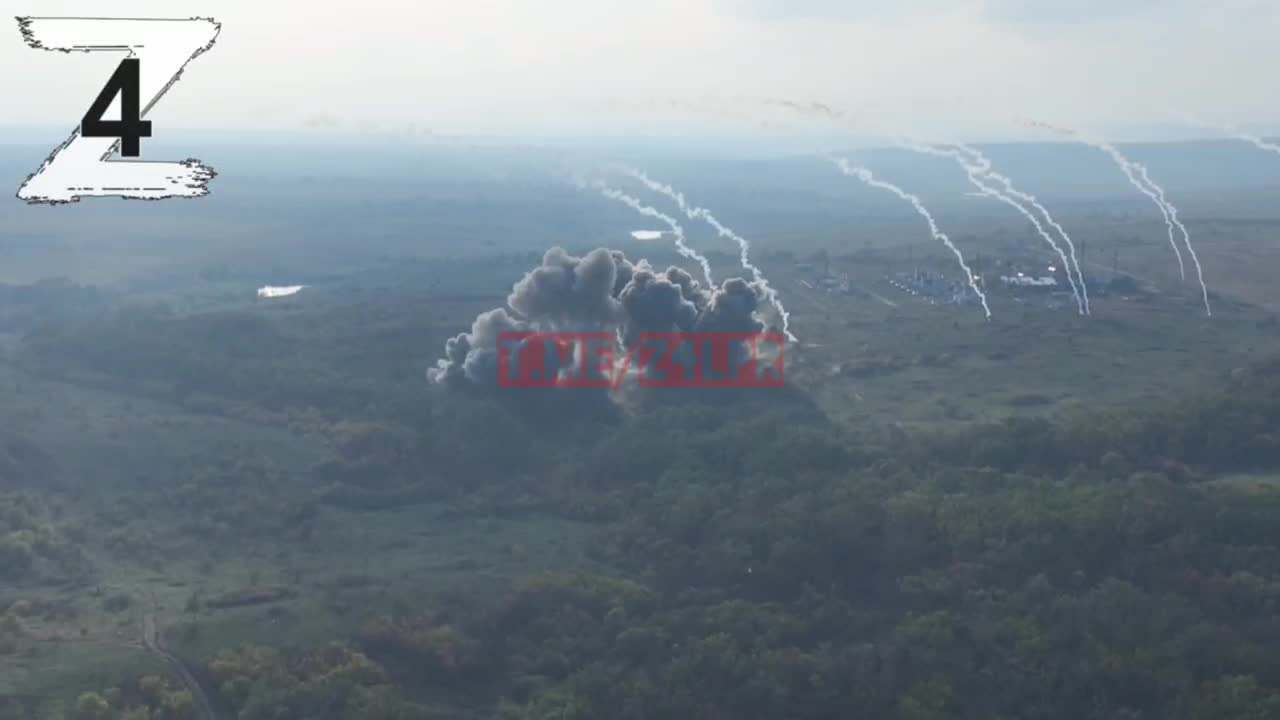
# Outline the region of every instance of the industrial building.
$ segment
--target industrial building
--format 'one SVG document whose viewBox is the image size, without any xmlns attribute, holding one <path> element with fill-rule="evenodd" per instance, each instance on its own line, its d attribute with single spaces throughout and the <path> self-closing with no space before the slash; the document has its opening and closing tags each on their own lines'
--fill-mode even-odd
<svg viewBox="0 0 1280 720">
<path fill-rule="evenodd" d="M 1019 291 L 1037 291 L 1052 292 L 1062 287 L 1056 277 L 1049 275 L 1034 276 L 1019 272 L 1013 275 L 1003 275 L 999 277 L 1003 287 L 1008 290 Z"/>
<path fill-rule="evenodd" d="M 948 304 L 965 305 L 980 301 L 978 296 L 968 282 L 958 279 L 952 279 L 940 273 L 917 269 L 909 273 L 901 273 L 887 278 L 890 285 L 899 290 L 933 304 Z M 976 282 L 981 285 L 981 278 L 976 278 Z"/>
<path fill-rule="evenodd" d="M 831 271 L 829 254 L 824 250 L 815 255 L 816 262 L 799 262 L 795 263 L 795 269 L 807 277 L 800 280 L 801 284 L 811 290 L 817 290 L 848 295 L 855 294 L 852 288 L 850 277 L 847 272 L 837 275 Z"/>
</svg>

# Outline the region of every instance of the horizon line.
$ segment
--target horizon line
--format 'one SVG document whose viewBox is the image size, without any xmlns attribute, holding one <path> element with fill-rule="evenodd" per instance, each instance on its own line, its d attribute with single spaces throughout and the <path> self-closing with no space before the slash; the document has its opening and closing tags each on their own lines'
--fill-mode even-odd
<svg viewBox="0 0 1280 720">
<path fill-rule="evenodd" d="M 889 139 L 870 134 L 836 133 L 816 133 L 800 135 L 779 134 L 747 130 L 732 132 L 711 132 L 705 131 L 644 133 L 631 131 L 600 133 L 567 130 L 557 131 L 445 133 L 407 128 L 383 129 L 374 128 L 238 127 L 174 125 L 166 127 L 164 132 L 186 136 L 204 133 L 222 137 L 291 136 L 296 140 L 321 142 L 328 140 L 395 143 L 436 146 L 473 142 L 510 142 L 524 144 L 543 142 L 551 144 L 578 143 L 586 145 L 602 143 L 655 143 L 662 144 L 762 142 L 774 146 L 793 146 L 817 142 L 847 142 L 864 146 L 891 148 L 895 145 Z M 64 126 L 23 124 L 0 124 L 0 145 L 31 145 L 41 141 L 30 135 L 66 136 L 75 129 Z M 1184 137 L 1154 137 L 1142 139 L 1115 139 L 1116 144 L 1144 145 L 1210 142 L 1240 142 L 1240 138 L 1224 133 L 1209 134 L 1203 129 L 1197 132 L 1189 129 Z M 964 142 L 991 146 L 1023 145 L 1074 144 L 1077 140 L 1047 136 L 1042 139 L 1008 138 L 998 139 L 984 133 L 985 137 Z M 5 137 L 12 133 L 28 136 L 12 139 Z M 164 140 L 159 135 L 152 142 Z"/>
</svg>

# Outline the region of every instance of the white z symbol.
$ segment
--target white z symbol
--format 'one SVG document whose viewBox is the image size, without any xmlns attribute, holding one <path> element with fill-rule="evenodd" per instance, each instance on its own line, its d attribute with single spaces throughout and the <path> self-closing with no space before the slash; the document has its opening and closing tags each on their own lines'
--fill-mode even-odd
<svg viewBox="0 0 1280 720">
<path fill-rule="evenodd" d="M 208 182 L 216 173 L 194 158 L 181 162 L 151 162 L 110 159 L 118 151 L 125 157 L 137 158 L 140 137 L 150 137 L 150 122 L 141 120 L 180 77 L 187 63 L 212 47 L 222 26 L 209 18 L 169 19 L 46 18 L 17 18 L 24 39 L 31 48 L 65 52 L 120 52 L 126 56 L 77 129 L 18 190 L 17 197 L 31 203 L 70 203 L 85 197 L 119 197 L 137 199 L 190 198 L 208 195 Z M 120 95 L 120 121 L 101 119 L 116 93 Z"/>
</svg>

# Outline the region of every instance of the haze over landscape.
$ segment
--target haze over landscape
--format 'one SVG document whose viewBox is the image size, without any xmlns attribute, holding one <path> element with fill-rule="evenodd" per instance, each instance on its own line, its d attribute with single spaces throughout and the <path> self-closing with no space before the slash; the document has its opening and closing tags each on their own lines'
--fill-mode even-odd
<svg viewBox="0 0 1280 720">
<path fill-rule="evenodd" d="M 651 0 L 274 2 L 191 5 L 129 0 L 109 3 L 113 17 L 215 16 L 223 31 L 152 110 L 142 160 L 196 159 L 217 169 L 206 197 L 149 201 L 88 197 L 67 204 L 25 203 L 12 194 L 68 137 L 118 61 L 108 53 L 50 53 L 26 46 L 15 22 L 0 57 L 1 135 L 0 316 L 0 720 L 843 720 L 852 716 L 898 720 L 1255 720 L 1280 714 L 1280 287 L 1280 104 L 1270 83 L 1280 63 L 1280 5 L 1252 0 L 1031 3 L 1008 0 Z M 719 342 L 725 366 L 775 371 L 777 383 L 653 383 L 652 369 L 714 365 L 690 337 Z M 16 15 L 104 15 L 85 0 L 18 0 Z M 540 384 L 510 370 L 543 341 Z M 591 357 L 610 382 L 574 385 Z M 657 337 L 672 345 L 652 364 L 636 351 Z"/>
<path fill-rule="evenodd" d="M 217 49 L 202 58 L 153 112 L 159 127 L 373 130 L 449 134 L 683 134 L 759 126 L 759 99 L 777 97 L 843 108 L 873 133 L 886 128 L 912 135 L 958 135 L 967 140 L 1006 139 L 1020 134 L 1013 120 L 1030 116 L 1136 140 L 1177 129 L 1182 114 L 1263 131 L 1277 130 L 1280 103 L 1269 90 L 1269 74 L 1277 63 L 1280 9 L 1266 0 L 1093 2 L 1052 5 L 1000 0 L 924 0 L 892 3 L 776 0 L 558 0 L 548 3 L 373 0 L 354 8 L 289 0 L 267 4 L 230 0 L 211 8 L 191 7 L 179 13 L 214 15 L 225 25 Z M 6 104 L 0 123 L 22 125 L 63 124 L 78 118 L 110 65 L 100 57 L 30 52 L 15 38 L 0 45 L 0 67 L 24 69 L 0 77 Z M 83 0 L 21 0 L 10 7 L 15 15 L 82 15 L 102 12 Z M 115 17 L 171 17 L 172 5 L 154 0 L 120 0 L 110 5 Z M 672 113 L 673 100 L 686 108 Z"/>
</svg>

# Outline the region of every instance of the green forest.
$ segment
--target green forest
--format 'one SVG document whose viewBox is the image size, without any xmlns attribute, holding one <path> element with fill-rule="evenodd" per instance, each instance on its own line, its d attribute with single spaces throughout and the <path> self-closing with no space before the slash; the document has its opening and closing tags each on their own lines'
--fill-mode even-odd
<svg viewBox="0 0 1280 720">
<path fill-rule="evenodd" d="M 205 720 L 200 700 L 176 673 L 138 643 L 140 618 L 154 602 L 143 585 L 168 594 L 161 620 L 169 649 L 188 667 L 217 717 L 241 720 L 558 720 L 684 718 L 735 720 L 942 719 L 1256 720 L 1280 715 L 1280 359 L 1220 370 L 1217 381 L 1156 402 L 918 429 L 874 421 L 834 422 L 816 408 L 806 389 L 653 393 L 627 407 L 569 390 L 510 392 L 430 385 L 422 375 L 457 320 L 419 309 L 414 295 L 257 312 L 234 308 L 195 312 L 163 304 L 113 306 L 80 287 L 46 287 L 48 310 L 0 318 L 13 341 L 0 386 L 39 420 L 0 427 L 0 655 L 9 668 L 67 646 L 89 661 L 60 675 L 53 699 L 15 692 L 0 696 L 0 718 L 22 720 Z M 62 470 L 79 462 L 41 433 L 73 415 L 55 390 L 68 387 L 105 393 L 145 424 L 79 422 L 82 438 L 110 432 L 157 439 L 116 473 L 72 483 Z M 476 520 L 493 572 L 454 561 L 448 582 L 420 582 L 394 560 L 395 539 L 459 520 Z M 169 435 L 190 438 L 191 450 L 170 458 L 160 447 Z M 113 650 L 90 647 L 100 625 L 121 636 Z M 315 547 L 320 570 L 288 554 Z M 310 449 L 296 451 L 272 432 L 305 439 Z M 127 565 L 139 583 L 113 582 Z M 42 631 L 80 626 L 62 638 Z"/>
</svg>

